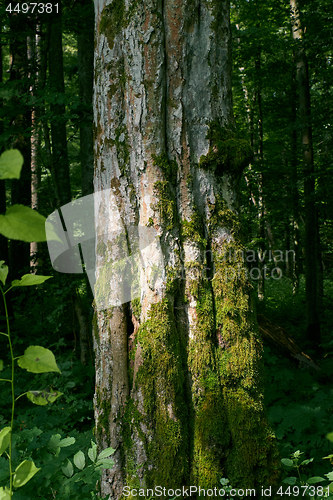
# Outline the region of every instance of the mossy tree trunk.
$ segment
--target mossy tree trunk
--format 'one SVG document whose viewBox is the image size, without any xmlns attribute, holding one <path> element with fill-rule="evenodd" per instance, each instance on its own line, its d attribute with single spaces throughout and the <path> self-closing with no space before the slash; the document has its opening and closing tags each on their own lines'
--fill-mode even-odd
<svg viewBox="0 0 333 500">
<path fill-rule="evenodd" d="M 99 447 L 114 446 L 115 466 L 103 474 L 102 492 L 120 499 L 124 485 L 151 487 L 159 484 L 170 487 L 192 484 L 215 487 L 222 476 L 228 476 L 238 487 L 273 483 L 277 475 L 274 441 L 264 418 L 259 371 L 261 344 L 256 331 L 242 254 L 235 202 L 236 186 L 242 170 L 251 158 L 251 149 L 245 141 L 235 136 L 232 111 L 229 12 L 228 1 L 150 0 L 135 2 L 96 0 L 95 81 L 95 173 L 97 253 L 97 285 L 103 278 L 103 265 L 119 259 L 121 244 L 115 234 L 120 227 L 128 235 L 133 225 L 153 227 L 158 234 L 163 256 L 162 278 L 154 284 L 148 267 L 140 278 L 140 298 L 125 304 L 97 310 L 95 323 L 96 383 L 95 403 L 96 435 Z M 133 251 L 131 238 L 126 239 L 129 251 Z M 115 199 L 119 211 L 112 217 Z"/>
</svg>

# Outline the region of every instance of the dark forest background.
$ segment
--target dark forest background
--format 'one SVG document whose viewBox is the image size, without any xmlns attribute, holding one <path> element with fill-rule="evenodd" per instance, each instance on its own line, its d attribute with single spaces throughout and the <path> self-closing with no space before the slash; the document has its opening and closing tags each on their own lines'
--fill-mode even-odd
<svg viewBox="0 0 333 500">
<path fill-rule="evenodd" d="M 332 130 L 333 102 L 333 12 L 331 0 L 292 1 L 270 0 L 236 0 L 230 5 L 233 40 L 233 92 L 235 121 L 240 135 L 251 142 L 253 159 L 241 178 L 239 188 L 239 211 L 242 222 L 246 259 L 257 305 L 258 325 L 264 340 L 264 386 L 268 417 L 277 438 L 282 458 L 298 450 L 304 452 L 303 458 L 315 458 L 307 466 L 313 475 L 320 476 L 331 470 L 329 461 L 321 459 L 332 452 L 332 443 L 324 437 L 333 430 L 333 335 L 333 176 L 333 135 Z M 13 148 L 19 149 L 25 159 L 20 180 L 0 181 L 0 214 L 14 203 L 30 206 L 45 216 L 72 200 L 93 192 L 93 112 L 92 107 L 94 35 L 93 4 L 87 0 L 65 0 L 57 2 L 59 13 L 26 14 L 12 10 L 19 2 L 8 2 L 0 7 L 0 152 Z M 15 352 L 22 352 L 30 344 L 44 345 L 55 353 L 62 375 L 44 374 L 44 385 L 62 392 L 63 396 L 51 406 L 35 406 L 21 398 L 17 404 L 16 443 L 18 455 L 33 457 L 44 468 L 16 498 L 91 498 L 91 483 L 74 483 L 65 489 L 66 474 L 60 468 L 79 450 L 85 451 L 93 438 L 93 412 L 94 372 L 92 339 L 93 297 L 84 275 L 60 274 L 52 269 L 46 243 L 24 243 L 0 237 L 0 258 L 9 265 L 10 280 L 29 272 L 54 276 L 44 286 L 20 289 L 10 296 L 9 307 Z M 10 393 L 3 383 L 0 394 L 0 429 L 8 424 Z M 75 437 L 76 442 L 56 453 L 49 449 L 50 437 L 57 435 Z M 34 383 L 32 374 L 18 373 L 17 380 L 18 390 Z M 3 378 L 9 365 L 4 340 L 0 339 L 1 358 L 4 362 Z M 0 456 L 0 482 L 5 479 L 4 458 Z"/>
</svg>

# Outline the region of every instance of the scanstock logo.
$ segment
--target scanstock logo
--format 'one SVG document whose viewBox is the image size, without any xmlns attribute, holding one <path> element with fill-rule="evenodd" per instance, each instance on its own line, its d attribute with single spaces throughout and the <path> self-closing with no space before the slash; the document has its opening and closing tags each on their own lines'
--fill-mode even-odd
<svg viewBox="0 0 333 500">
<path fill-rule="evenodd" d="M 164 276 L 163 256 L 157 231 L 153 228 L 139 225 L 134 225 L 129 227 L 124 225 L 121 212 L 117 209 L 117 202 L 112 190 L 108 189 L 74 200 L 55 211 L 47 218 L 45 227 L 49 253 L 53 268 L 58 272 L 79 274 L 86 272 L 94 295 L 96 309 L 101 310 L 111 306 L 118 306 L 141 296 L 144 290 L 148 287 L 153 290 L 163 286 Z M 56 240 L 53 233 L 57 235 Z"/>
</svg>

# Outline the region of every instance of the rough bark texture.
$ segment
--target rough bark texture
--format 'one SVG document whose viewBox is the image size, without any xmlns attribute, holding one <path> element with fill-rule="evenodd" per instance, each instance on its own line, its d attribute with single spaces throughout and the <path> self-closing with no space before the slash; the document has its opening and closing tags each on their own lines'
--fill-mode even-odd
<svg viewBox="0 0 333 500">
<path fill-rule="evenodd" d="M 147 267 L 140 276 L 141 296 L 130 303 L 97 311 L 95 319 L 96 383 L 95 403 L 96 435 L 100 447 L 112 446 L 116 449 L 114 469 L 105 471 L 102 482 L 102 493 L 119 499 L 124 485 L 148 487 L 160 484 L 168 487 L 190 484 L 216 486 L 223 474 L 239 486 L 272 483 L 276 477 L 273 437 L 265 423 L 258 371 L 261 346 L 252 317 L 252 310 L 238 235 L 238 223 L 235 211 L 235 184 L 252 153 L 244 140 L 236 138 L 233 130 L 228 1 L 148 0 L 137 2 L 96 0 L 95 81 L 94 111 L 95 131 L 95 174 L 97 243 L 97 290 L 105 289 L 103 266 L 120 258 L 123 242 L 115 230 L 129 232 L 133 224 L 153 227 L 158 233 L 163 255 L 162 279 L 152 280 L 153 269 Z M 111 288 L 117 285 L 117 277 L 106 285 Z M 132 239 L 127 238 L 126 244 L 133 253 Z"/>
</svg>

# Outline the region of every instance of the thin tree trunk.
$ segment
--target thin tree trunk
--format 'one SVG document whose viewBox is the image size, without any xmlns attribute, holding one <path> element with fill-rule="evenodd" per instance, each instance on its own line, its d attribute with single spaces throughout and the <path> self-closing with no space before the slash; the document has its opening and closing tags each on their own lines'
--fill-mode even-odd
<svg viewBox="0 0 333 500">
<path fill-rule="evenodd" d="M 98 447 L 115 447 L 115 466 L 102 475 L 102 494 L 120 499 L 124 485 L 150 487 L 162 484 L 167 487 L 195 484 L 205 487 L 217 485 L 223 473 L 239 486 L 275 483 L 276 478 L 276 458 L 271 434 L 265 421 L 257 374 L 261 344 L 254 326 L 248 285 L 237 232 L 238 222 L 235 206 L 236 182 L 250 157 L 248 144 L 234 136 L 232 111 L 229 6 L 226 0 L 208 3 L 179 0 L 148 0 L 128 5 L 122 0 L 110 2 L 95 1 L 96 13 L 95 68 L 95 183 L 97 251 L 96 319 L 94 329 L 96 369 L 95 417 Z M 119 291 L 123 275 L 121 264 L 108 274 L 111 264 L 119 261 L 126 252 L 133 256 L 140 249 L 143 264 L 139 274 L 140 292 L 127 308 L 125 297 L 117 302 L 111 294 Z M 153 251 L 143 252 L 143 238 L 148 226 L 158 234 Z M 226 146 L 235 147 L 229 158 L 225 158 Z M 139 225 L 139 242 L 130 236 Z"/>
<path fill-rule="evenodd" d="M 31 33 L 26 18 L 23 14 L 12 13 L 10 17 L 10 54 L 11 58 L 10 69 L 10 78 L 16 87 L 16 95 L 13 99 L 13 106 L 15 106 L 16 112 L 15 118 L 11 121 L 12 141 L 12 147 L 19 149 L 22 154 L 24 161 L 19 181 L 14 179 L 11 184 L 11 200 L 12 204 L 22 204 L 27 206 L 31 206 L 31 147 L 30 140 L 31 118 L 31 109 L 26 104 L 26 98 L 29 93 L 28 60 L 27 45 L 27 36 Z M 25 272 L 29 272 L 30 264 L 30 244 L 13 240 L 10 243 L 10 268 L 12 275 L 16 277 Z"/>
<path fill-rule="evenodd" d="M 79 91 L 81 106 L 80 129 L 80 151 L 82 195 L 84 196 L 93 193 L 93 172 L 94 168 L 93 151 L 93 112 L 92 108 L 93 78 L 93 71 L 94 51 L 93 47 L 94 37 L 94 11 L 93 0 L 82 0 L 79 2 L 80 12 L 80 22 L 77 40 L 78 48 Z"/>
<path fill-rule="evenodd" d="M 292 113 L 294 126 L 292 130 L 291 141 L 291 191 L 292 203 L 291 230 L 292 248 L 294 252 L 294 256 L 292 266 L 293 294 L 296 294 L 299 288 L 299 264 L 300 258 L 299 254 L 300 250 L 299 241 L 300 243 L 299 224 L 299 204 L 298 181 L 298 173 L 297 169 L 298 161 L 298 151 L 297 128 L 297 113 L 296 102 L 297 98 L 296 79 L 295 71 L 293 71 L 292 80 L 292 100 L 291 104 L 292 108 Z"/>
<path fill-rule="evenodd" d="M 304 189 L 305 221 L 305 268 L 306 290 L 307 320 L 307 339 L 314 347 L 318 348 L 321 339 L 320 324 L 321 295 L 322 291 L 322 279 L 319 236 L 318 216 L 315 197 L 315 172 L 312 137 L 310 89 L 307 58 L 303 44 L 303 33 L 300 21 L 298 4 L 296 0 L 290 0 L 292 29 L 293 37 L 295 41 L 296 69 L 296 79 L 298 87 L 298 107 L 301 129 L 303 161 Z"/>
<path fill-rule="evenodd" d="M 0 260 L 4 260 L 8 265 L 8 239 L 1 235 L 0 236 Z M 6 186 L 4 180 L 0 180 L 0 214 L 4 214 L 6 210 Z M 3 81 L 3 63 L 2 52 L 1 37 L 0 40 L 0 85 Z M 0 136 L 3 132 L 3 123 L 4 122 L 0 121 Z M 2 99 L 0 99 L 0 106 L 2 106 Z M 0 32 L 1 34 L 2 27 L 0 27 Z M 0 151 L 1 154 L 4 151 Z"/>
<path fill-rule="evenodd" d="M 77 39 L 78 55 L 79 91 L 81 106 L 80 129 L 80 154 L 82 195 L 86 196 L 93 193 L 94 154 L 93 141 L 93 111 L 92 106 L 93 90 L 94 48 L 94 9 L 93 0 L 80 0 L 79 4 L 80 14 L 80 20 Z M 87 298 L 86 303 L 90 306 L 80 309 L 76 303 L 77 317 L 81 323 L 80 332 L 80 355 L 82 364 L 86 364 L 88 358 L 92 353 L 92 341 L 91 336 L 88 330 L 88 325 L 91 325 L 91 319 L 93 315 L 93 310 L 91 306 L 93 299 L 90 286 L 87 279 L 86 286 L 86 292 Z"/>
<path fill-rule="evenodd" d="M 31 133 L 31 208 L 38 210 L 38 193 L 40 181 L 40 176 L 39 153 L 41 141 L 41 133 L 39 115 L 39 108 L 36 106 L 32 108 L 31 117 L 32 124 Z M 37 96 L 40 85 L 40 60 L 41 56 L 40 37 L 37 33 L 28 38 L 28 43 L 30 74 L 31 85 L 30 89 L 32 95 Z M 30 245 L 30 264 L 32 272 L 37 272 L 38 264 L 38 243 L 33 241 Z M 40 29 L 36 24 L 36 32 Z"/>
<path fill-rule="evenodd" d="M 65 94 L 64 81 L 63 61 L 62 38 L 62 26 L 61 5 L 59 1 L 59 14 L 53 14 L 48 25 L 49 33 L 49 51 L 48 56 L 49 82 L 50 88 L 53 93 L 53 98 L 50 105 L 51 117 L 52 164 L 53 175 L 55 182 L 55 188 L 58 207 L 71 201 L 71 192 L 67 146 L 66 121 L 66 111 L 64 101 Z"/>
</svg>

